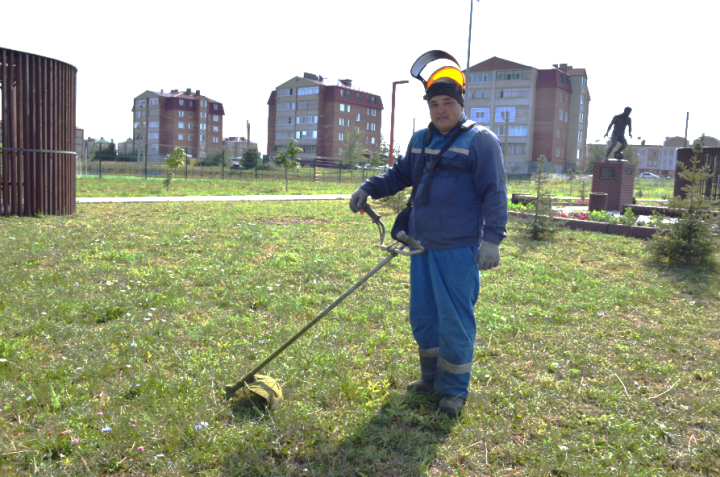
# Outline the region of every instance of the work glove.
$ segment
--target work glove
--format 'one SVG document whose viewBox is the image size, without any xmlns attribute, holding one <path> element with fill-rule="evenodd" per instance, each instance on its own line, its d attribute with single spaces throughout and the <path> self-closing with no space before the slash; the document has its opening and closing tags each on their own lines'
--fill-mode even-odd
<svg viewBox="0 0 720 477">
<path fill-rule="evenodd" d="M 356 213 L 366 204 L 369 194 L 359 187 L 351 196 L 349 206 L 352 212 Z"/>
<path fill-rule="evenodd" d="M 479 270 L 483 271 L 498 267 L 500 260 L 499 249 L 498 245 L 487 241 L 483 241 L 478 251 L 476 261 Z"/>
</svg>

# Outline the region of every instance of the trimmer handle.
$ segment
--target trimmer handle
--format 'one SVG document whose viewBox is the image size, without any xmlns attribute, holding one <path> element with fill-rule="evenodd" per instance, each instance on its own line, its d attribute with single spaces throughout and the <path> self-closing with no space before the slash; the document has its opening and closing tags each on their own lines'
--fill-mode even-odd
<svg viewBox="0 0 720 477">
<path fill-rule="evenodd" d="M 360 214 L 366 213 L 371 218 L 373 223 L 377 224 L 380 223 L 381 216 L 374 211 L 369 204 L 365 203 L 360 209 Z"/>
</svg>

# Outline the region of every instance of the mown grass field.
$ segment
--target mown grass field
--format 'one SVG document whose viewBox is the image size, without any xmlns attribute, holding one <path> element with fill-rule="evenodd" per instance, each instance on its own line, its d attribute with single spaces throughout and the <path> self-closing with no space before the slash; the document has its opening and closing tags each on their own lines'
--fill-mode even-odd
<svg viewBox="0 0 720 477">
<path fill-rule="evenodd" d="M 143 197 L 166 196 L 207 196 L 230 195 L 275 195 L 298 194 L 350 194 L 362 183 L 362 175 L 356 174 L 357 183 L 343 182 L 323 182 L 297 181 L 289 180 L 287 193 L 285 189 L 285 181 L 280 179 L 252 180 L 191 179 L 176 178 L 172 181 L 168 192 L 161 178 L 148 178 L 147 180 L 140 178 L 117 176 L 104 176 L 101 180 L 96 177 L 80 178 L 76 179 L 76 197 Z"/>
<path fill-rule="evenodd" d="M 468 404 L 456 422 L 435 414 L 435 400 L 407 394 L 404 387 L 418 376 L 416 349 L 408 324 L 408 260 L 397 258 L 270 365 L 266 372 L 282 383 L 286 401 L 270 413 L 254 398 L 225 402 L 222 389 L 262 359 L 384 257 L 375 247 L 377 232 L 366 217 L 350 214 L 344 201 L 315 203 L 193 203 L 80 205 L 76 216 L 0 219 L 0 284 L 0 475 L 400 476 L 426 475 L 707 476 L 720 474 L 720 285 L 715 271 L 669 269 L 648 264 L 644 242 L 621 237 L 563 230 L 553 243 L 532 243 L 519 236 L 519 224 L 511 221 L 500 268 L 486 273 L 476 312 L 479 332 Z"/>
</svg>

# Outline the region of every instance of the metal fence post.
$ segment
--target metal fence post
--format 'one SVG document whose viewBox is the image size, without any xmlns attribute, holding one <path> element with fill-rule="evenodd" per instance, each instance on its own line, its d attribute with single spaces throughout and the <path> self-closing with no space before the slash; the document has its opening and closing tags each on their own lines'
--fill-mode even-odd
<svg viewBox="0 0 720 477">
<path fill-rule="evenodd" d="M 317 160 L 315 157 L 313 160 L 313 182 L 315 182 L 316 178 L 316 164 Z"/>
<path fill-rule="evenodd" d="M 224 180 L 224 176 L 225 160 L 225 151 L 223 148 L 222 155 L 222 171 L 221 180 Z"/>
<path fill-rule="evenodd" d="M 99 146 L 99 156 L 98 154 L 99 160 L 99 167 L 100 165 L 99 172 L 99 179 L 102 179 L 102 143 L 100 143 Z"/>
<path fill-rule="evenodd" d="M 146 181 L 148 176 L 147 171 L 147 158 L 148 146 L 149 145 L 145 144 L 145 179 Z"/>
</svg>

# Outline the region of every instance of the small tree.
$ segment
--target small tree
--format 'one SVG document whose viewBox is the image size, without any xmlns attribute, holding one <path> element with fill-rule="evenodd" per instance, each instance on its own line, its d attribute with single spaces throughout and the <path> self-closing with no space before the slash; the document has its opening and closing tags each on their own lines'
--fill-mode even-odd
<svg viewBox="0 0 720 477">
<path fill-rule="evenodd" d="M 535 211 L 533 216 L 529 221 L 526 230 L 528 237 L 532 240 L 538 240 L 551 239 L 557 229 L 552 222 L 552 214 L 551 199 L 544 195 L 544 187 L 547 183 L 548 179 L 544 172 L 544 167 L 547 160 L 545 156 L 541 155 L 538 159 L 538 172 L 533 174 L 533 178 L 536 182 L 536 186 Z"/>
<path fill-rule="evenodd" d="M 569 182 L 569 196 L 572 197 L 573 193 L 573 182 L 576 178 L 577 176 L 577 172 L 569 168 L 566 172 Z"/>
<path fill-rule="evenodd" d="M 681 189 L 687 194 L 683 200 L 679 195 L 669 200 L 669 207 L 682 209 L 682 215 L 673 223 L 669 224 L 667 229 L 658 230 L 649 246 L 650 255 L 657 261 L 677 265 L 706 265 L 714 262 L 713 255 L 718 247 L 717 241 L 712 234 L 713 225 L 717 225 L 717 220 L 710 211 L 711 203 L 704 197 L 703 190 L 705 181 L 711 177 L 710 170 L 707 164 L 700 166 L 700 157 L 703 153 L 704 135 L 699 142 L 693 145 L 693 156 L 688 167 L 678 161 L 678 166 L 683 170 L 679 174 L 679 178 L 689 182 Z"/>
<path fill-rule="evenodd" d="M 243 154 L 241 163 L 244 169 L 254 169 L 258 163 L 260 159 L 260 154 L 256 146 L 248 145 Z"/>
<path fill-rule="evenodd" d="M 352 163 L 358 163 L 362 161 L 364 157 L 363 153 L 364 153 L 363 143 L 364 133 L 357 127 L 345 134 L 345 146 L 342 153 L 342 157 Z"/>
<path fill-rule="evenodd" d="M 176 147 L 172 153 L 166 156 L 163 162 L 168 166 L 168 173 L 167 177 L 164 182 L 164 183 L 168 192 L 171 181 L 175 174 L 175 170 L 179 167 L 183 165 L 187 159 L 187 155 L 181 147 Z"/>
<path fill-rule="evenodd" d="M 286 193 L 288 190 L 288 169 L 292 168 L 296 168 L 299 162 L 298 154 L 302 153 L 302 149 L 297 146 L 297 141 L 294 139 L 290 139 L 286 151 L 278 154 L 276 161 L 280 164 L 285 168 L 285 173 Z"/>
</svg>

